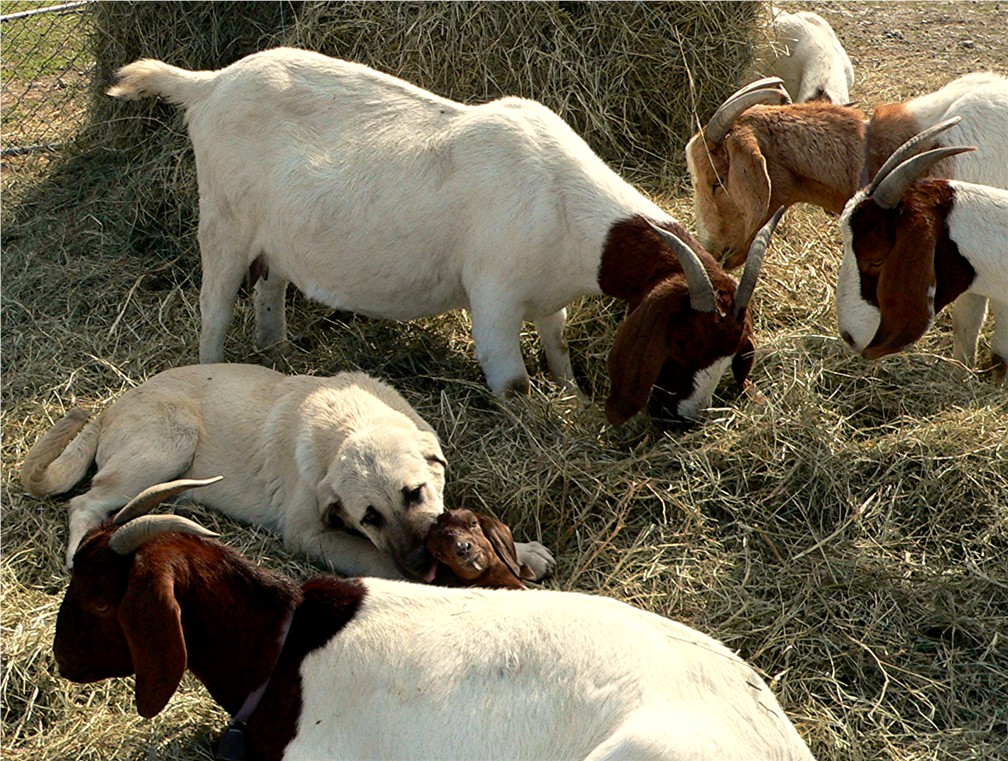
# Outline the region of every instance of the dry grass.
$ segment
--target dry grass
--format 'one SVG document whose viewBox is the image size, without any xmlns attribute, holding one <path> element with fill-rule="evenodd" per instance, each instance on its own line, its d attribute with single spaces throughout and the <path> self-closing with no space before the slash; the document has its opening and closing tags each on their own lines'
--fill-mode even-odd
<svg viewBox="0 0 1008 761">
<path fill-rule="evenodd" d="M 818 209 L 792 208 L 771 247 L 755 301 L 759 346 L 754 376 L 767 400 L 762 406 L 736 397 L 726 379 L 705 426 L 665 431 L 643 415 L 618 430 L 607 425 L 601 407 L 608 389 L 604 361 L 623 310 L 608 301 L 589 297 L 573 304 L 568 338 L 586 404 L 561 395 L 543 374 L 538 346 L 529 332 L 522 344 L 535 378 L 532 398 L 502 405 L 488 393 L 475 360 L 464 313 L 403 324 L 340 316 L 294 295 L 288 305 L 295 344 L 284 370 L 319 374 L 356 367 L 390 380 L 437 427 L 451 463 L 447 501 L 495 512 L 522 538 L 538 538 L 557 552 L 559 572 L 547 586 L 609 594 L 716 634 L 765 675 L 820 759 L 988 759 L 1008 756 L 1008 467 L 1008 405 L 1004 390 L 949 360 L 952 341 L 946 316 L 914 350 L 872 366 L 849 354 L 836 336 L 832 299 L 840 245 L 834 221 Z M 41 186 L 5 185 L 3 258 L 2 653 L 2 755 L 12 759 L 208 759 L 226 716 L 189 677 L 163 713 L 149 722 L 135 716 L 130 679 L 80 686 L 59 679 L 50 651 L 55 615 L 67 578 L 62 566 L 66 503 L 25 497 L 16 476 L 29 445 L 74 403 L 98 409 L 124 389 L 167 367 L 196 361 L 198 278 L 193 209 L 139 204 L 118 177 L 157 186 L 166 197 L 191 195 L 191 169 L 176 117 L 165 109 L 147 131 L 175 130 L 175 143 L 153 145 L 149 162 L 132 151 L 65 164 Z M 892 71 L 867 66 L 874 40 L 856 37 L 865 12 L 915 18 L 932 6 L 878 4 L 824 14 L 834 22 L 860 73 L 854 94 L 868 103 L 891 84 Z M 181 506 L 257 561 L 301 578 L 317 572 L 270 536 L 189 505 Z M 250 303 L 241 300 L 226 351 L 232 361 L 254 361 Z M 647 184 L 659 202 L 692 225 L 691 207 L 680 186 Z M 1002 11 L 969 5 L 976 40 Z M 905 35 L 926 34 L 925 26 L 900 26 Z M 660 177 L 646 166 L 632 166 L 635 175 Z M 983 65 L 1004 66 L 992 53 Z"/>
</svg>

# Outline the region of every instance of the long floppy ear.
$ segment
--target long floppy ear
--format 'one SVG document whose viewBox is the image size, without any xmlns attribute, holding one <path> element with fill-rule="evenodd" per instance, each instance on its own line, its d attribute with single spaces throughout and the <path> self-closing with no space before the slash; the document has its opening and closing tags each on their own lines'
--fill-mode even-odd
<svg viewBox="0 0 1008 761">
<path fill-rule="evenodd" d="M 516 577 L 521 578 L 521 570 L 517 558 L 517 554 L 511 531 L 505 524 L 490 516 L 479 514 L 477 518 L 483 533 L 489 541 L 495 553 Z"/>
<path fill-rule="evenodd" d="M 734 379 L 740 390 L 745 388 L 750 373 L 754 363 L 755 353 L 755 345 L 751 335 L 747 334 L 743 338 L 737 351 L 732 360 L 731 365 Z"/>
<path fill-rule="evenodd" d="M 187 653 L 181 623 L 181 612 L 174 595 L 174 582 L 166 571 L 157 575 L 132 579 L 119 607 L 119 620 L 127 641 L 136 674 L 135 701 L 139 715 L 150 719 L 160 712 L 177 689 L 187 666 Z"/>
<path fill-rule="evenodd" d="M 753 235 L 761 227 L 768 217 L 771 189 L 771 185 L 765 159 L 753 134 L 746 130 L 729 134 L 723 142 L 729 156 L 729 169 L 726 188 L 730 196 L 738 206 L 748 231 Z"/>
<path fill-rule="evenodd" d="M 606 403 L 606 418 L 614 425 L 620 425 L 639 412 L 646 405 L 652 389 L 668 356 L 667 335 L 669 317 L 678 298 L 667 288 L 660 286 L 651 291 L 637 307 L 626 316 L 616 333 L 607 363 L 607 367 L 611 382 L 610 395 Z"/>
<path fill-rule="evenodd" d="M 443 452 L 438 438 L 435 434 L 422 430 L 417 433 L 417 438 L 421 452 L 428 463 L 432 465 L 435 471 L 440 471 L 440 486 L 443 491 L 444 484 L 444 477 L 448 466 L 446 458 Z"/>
<path fill-rule="evenodd" d="M 866 356 L 876 358 L 899 350 L 915 342 L 926 332 L 933 318 L 933 301 L 929 301 L 929 290 L 935 282 L 934 257 L 936 238 L 930 225 L 921 221 L 916 224 L 900 225 L 894 245 L 886 259 L 878 279 L 877 296 L 881 317 L 879 326 L 870 344 L 865 348 Z"/>
</svg>

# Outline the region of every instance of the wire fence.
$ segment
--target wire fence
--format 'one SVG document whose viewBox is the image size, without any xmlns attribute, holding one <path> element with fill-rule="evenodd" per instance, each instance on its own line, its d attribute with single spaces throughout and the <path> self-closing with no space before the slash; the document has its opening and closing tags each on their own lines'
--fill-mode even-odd
<svg viewBox="0 0 1008 761">
<path fill-rule="evenodd" d="M 84 123 L 89 100 L 89 86 L 96 66 L 87 41 L 93 27 L 93 14 L 89 12 L 93 0 L 42 6 L 34 2 L 4 2 L 4 13 L 0 18 L 2 88 L 0 94 L 2 156 L 4 160 L 17 156 L 38 156 L 57 150 L 72 138 Z"/>
</svg>

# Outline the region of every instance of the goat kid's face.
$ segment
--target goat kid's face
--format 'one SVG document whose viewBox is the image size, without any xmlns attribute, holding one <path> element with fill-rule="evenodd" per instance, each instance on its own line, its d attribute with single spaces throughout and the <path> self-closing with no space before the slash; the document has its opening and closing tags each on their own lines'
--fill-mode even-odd
<svg viewBox="0 0 1008 761">
<path fill-rule="evenodd" d="M 490 555 L 493 551 L 488 540 L 483 534 L 478 517 L 469 510 L 457 509 L 443 513 L 432 527 L 427 538 L 426 545 L 434 558 L 448 566 L 460 579 L 471 580 L 480 576 L 487 568 L 491 560 Z"/>
<path fill-rule="evenodd" d="M 686 162 L 692 182 L 697 236 L 708 252 L 729 270 L 744 263 L 749 248 L 758 230 L 771 216 L 771 184 L 765 159 L 751 130 L 740 128 L 728 133 L 719 144 L 708 143 L 699 132 L 690 140 L 685 149 Z"/>
<path fill-rule="evenodd" d="M 617 332 L 608 362 L 612 390 L 606 406 L 607 418 L 615 425 L 620 425 L 647 405 L 655 416 L 673 416 L 692 421 L 697 420 L 709 405 L 721 378 L 730 365 L 739 387 L 744 387 L 753 363 L 754 346 L 752 324 L 747 309 L 737 318 L 733 316 L 734 279 L 722 273 L 714 282 L 718 308 L 713 312 L 699 312 L 691 309 L 688 289 L 682 280 L 666 280 L 654 288 L 626 318 Z"/>
<path fill-rule="evenodd" d="M 876 359 L 900 351 L 918 340 L 932 324 L 935 314 L 936 279 L 934 263 L 937 234 L 927 215 L 919 212 L 911 202 L 903 202 L 892 210 L 881 209 L 860 190 L 848 204 L 840 218 L 845 250 L 836 288 L 836 305 L 839 330 L 845 341 L 866 359 Z"/>
<path fill-rule="evenodd" d="M 446 461 L 435 436 L 427 432 L 394 427 L 384 428 L 380 426 L 355 433 L 343 444 L 318 487 L 318 504 L 322 521 L 331 527 L 352 531 L 361 535 L 394 560 L 402 572 L 416 578 L 426 578 L 434 562 L 424 546 L 428 532 L 444 509 L 443 500 Z"/>
</svg>

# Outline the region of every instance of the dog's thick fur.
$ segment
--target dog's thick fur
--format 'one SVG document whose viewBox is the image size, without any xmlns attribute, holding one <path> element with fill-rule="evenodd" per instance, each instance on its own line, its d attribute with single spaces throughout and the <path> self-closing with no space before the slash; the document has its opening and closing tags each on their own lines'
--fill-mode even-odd
<svg viewBox="0 0 1008 761">
<path fill-rule="evenodd" d="M 331 377 L 289 376 L 255 365 L 213 364 L 181 367 L 163 372 L 124 394 L 89 424 L 82 410 L 73 410 L 44 435 L 26 457 L 21 476 L 26 490 L 38 497 L 66 492 L 84 478 L 93 462 L 98 467 L 88 491 L 71 499 L 67 565 L 85 533 L 147 486 L 177 478 L 225 477 L 200 491 L 199 500 L 242 522 L 264 525 L 280 534 L 290 550 L 299 551 L 347 575 L 432 577 L 434 565 L 424 546 L 428 531 L 442 511 L 446 461 L 434 429 L 390 386 L 362 373 L 342 373 Z"/>
</svg>

